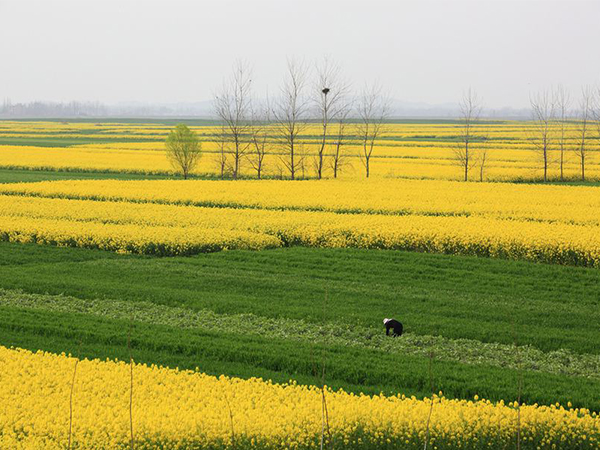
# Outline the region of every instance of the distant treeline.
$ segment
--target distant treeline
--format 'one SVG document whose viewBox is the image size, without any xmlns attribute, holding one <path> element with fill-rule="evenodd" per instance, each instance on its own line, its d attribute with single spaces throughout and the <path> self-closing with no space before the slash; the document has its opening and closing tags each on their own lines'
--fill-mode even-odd
<svg viewBox="0 0 600 450">
<path fill-rule="evenodd" d="M 98 117 L 107 115 L 108 109 L 105 105 L 99 102 L 85 101 L 86 102 L 74 101 L 65 103 L 59 102 L 49 102 L 35 101 L 27 103 L 13 103 L 9 100 L 5 100 L 0 108 L 0 117 L 11 118 L 24 118 L 28 117 L 43 118 L 78 117 L 84 117 L 89 116 Z"/>
</svg>

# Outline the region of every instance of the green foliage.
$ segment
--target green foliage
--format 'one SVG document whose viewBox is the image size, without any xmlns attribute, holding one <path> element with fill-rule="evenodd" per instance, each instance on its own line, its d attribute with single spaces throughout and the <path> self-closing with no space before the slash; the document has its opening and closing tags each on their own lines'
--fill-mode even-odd
<svg viewBox="0 0 600 450">
<path fill-rule="evenodd" d="M 149 324 L 217 332 L 251 335 L 346 347 L 380 350 L 390 353 L 419 355 L 427 357 L 433 348 L 437 359 L 472 364 L 480 364 L 574 376 L 600 379 L 600 355 L 576 354 L 568 350 L 561 350 L 545 353 L 531 346 L 520 346 L 518 355 L 513 345 L 483 342 L 465 339 L 449 339 L 442 336 L 432 336 L 404 333 L 402 339 L 393 339 L 382 333 L 380 327 L 356 327 L 346 323 L 329 322 L 322 324 L 314 324 L 298 319 L 261 317 L 253 314 L 218 314 L 208 310 L 192 310 L 182 307 L 170 307 L 142 301 L 132 302 L 124 300 L 104 299 L 85 300 L 61 295 L 44 295 L 4 290 L 0 288 L 0 306 L 8 306 L 46 311 L 73 312 L 121 320 L 130 320 Z"/>
<path fill-rule="evenodd" d="M 327 385 L 334 389 L 342 388 L 354 392 L 395 394 L 400 393 L 422 397 L 429 395 L 428 358 L 350 347 L 301 342 L 282 338 L 272 338 L 254 335 L 240 335 L 227 330 L 211 331 L 188 329 L 134 322 L 132 332 L 133 357 L 138 362 L 190 369 L 197 367 L 204 372 L 216 375 L 224 373 L 231 376 L 268 378 L 276 382 L 285 382 L 294 379 L 303 384 L 320 384 L 318 355 L 326 348 L 327 362 Z M 115 320 L 84 314 L 28 310 L 11 307 L 0 307 L 0 341 L 3 345 L 57 352 L 79 353 L 80 357 L 128 359 L 127 337 L 130 320 Z M 513 399 L 517 397 L 517 373 L 512 370 L 482 365 L 472 365 L 436 360 L 434 364 L 435 388 L 441 390 L 447 397 L 471 398 L 476 394 L 492 400 Z M 523 400 L 528 403 L 548 404 L 558 402 L 565 404 L 570 401 L 576 406 L 600 410 L 600 401 L 595 394 L 600 388 L 600 380 L 524 371 Z"/>
<path fill-rule="evenodd" d="M 187 257 L 161 258 L 115 254 L 94 250 L 0 243 L 0 287 L 34 293 L 63 294 L 85 299 L 107 298 L 149 302 L 169 306 L 182 306 L 194 310 L 207 309 L 219 314 L 251 313 L 262 317 L 283 317 L 321 323 L 324 292 L 329 290 L 328 317 L 337 323 L 346 322 L 355 327 L 379 327 L 383 317 L 394 316 L 404 323 L 407 332 L 422 335 L 439 335 L 454 339 L 462 338 L 492 343 L 513 344 L 516 332 L 520 345 L 531 345 L 545 352 L 567 349 L 577 353 L 600 354 L 600 338 L 596 325 L 600 320 L 599 296 L 600 270 L 470 257 L 390 251 L 290 248 L 259 252 L 233 251 Z"/>
<path fill-rule="evenodd" d="M 184 124 L 178 124 L 175 129 L 168 136 L 166 140 L 167 156 L 175 170 L 180 170 L 185 180 L 198 163 L 201 153 L 201 144 L 196 135 L 189 127 Z"/>
<path fill-rule="evenodd" d="M 597 289 L 600 274 L 597 270 L 442 255 L 339 249 L 287 249 L 259 252 L 232 251 L 189 258 L 156 258 L 114 254 L 100 251 L 2 243 L 0 247 L 0 287 L 4 288 L 0 305 L 0 344 L 76 354 L 80 338 L 82 356 L 126 359 L 129 318 L 134 317 L 134 357 L 141 362 L 152 363 L 245 377 L 260 376 L 282 382 L 292 379 L 308 384 L 319 384 L 317 373 L 322 352 L 327 355 L 327 384 L 357 392 L 400 392 L 422 396 L 430 394 L 426 353 L 433 347 L 435 388 L 448 396 L 470 398 L 476 394 L 494 400 L 517 398 L 517 381 L 521 372 L 524 380 L 523 398 L 530 403 L 571 403 L 600 410 L 600 380 L 594 378 L 599 352 Z M 399 339 L 385 338 L 381 318 L 393 316 L 403 321 L 408 334 Z M 520 344 L 521 365 L 511 350 L 515 336 Z M 329 292 L 325 325 L 322 312 L 325 289 Z"/>
</svg>

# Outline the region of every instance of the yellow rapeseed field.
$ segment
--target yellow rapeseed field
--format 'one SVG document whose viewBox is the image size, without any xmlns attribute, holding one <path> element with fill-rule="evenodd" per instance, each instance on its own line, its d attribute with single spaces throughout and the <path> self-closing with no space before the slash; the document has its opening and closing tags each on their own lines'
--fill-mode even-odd
<svg viewBox="0 0 600 450">
<path fill-rule="evenodd" d="M 98 248 L 123 252 L 171 255 L 239 248 L 260 249 L 288 245 L 395 249 L 490 256 L 600 267 L 599 201 L 593 187 L 512 185 L 500 184 L 469 184 L 441 181 L 384 180 L 380 182 L 308 181 L 243 181 L 233 182 L 203 181 L 113 181 L 75 181 L 4 185 L 0 190 L 0 236 L 3 240 Z"/>
<path fill-rule="evenodd" d="M 295 384 L 279 385 L 257 379 L 215 378 L 196 371 L 185 371 L 113 361 L 77 360 L 69 356 L 0 347 L 0 448 L 15 449 L 44 449 L 67 448 L 70 435 L 72 448 L 89 449 L 130 448 L 132 429 L 134 447 L 140 449 L 179 448 L 285 448 L 298 449 L 318 446 L 322 428 L 322 397 L 319 389 Z M 570 409 L 557 405 L 547 406 L 510 404 L 446 399 L 441 395 L 422 400 L 414 398 L 358 395 L 326 389 L 327 422 L 324 445 L 342 449 L 352 444 L 352 448 L 422 448 L 429 432 L 429 448 L 440 449 L 508 448 L 513 446 L 519 432 L 522 449 L 596 449 L 600 440 L 600 418 L 586 409 Z M 427 428 L 430 407 L 432 420 Z"/>
<path fill-rule="evenodd" d="M 22 139 L 26 144 L 0 145 L 0 167 L 39 170 L 73 170 L 157 174 L 174 174 L 165 156 L 164 140 L 173 126 L 156 124 L 108 124 L 43 122 L 6 122 L 0 122 L 0 138 Z M 453 159 L 461 126 L 456 123 L 437 124 L 398 123 L 385 125 L 383 136 L 376 143 L 371 164 L 371 173 L 374 178 L 460 179 L 461 171 Z M 502 181 L 539 179 L 542 174 L 539 155 L 535 151 L 534 124 L 527 122 L 490 122 L 475 126 L 475 134 L 484 141 L 472 143 L 475 158 L 470 177 L 474 180 Z M 214 126 L 192 126 L 203 142 L 203 156 L 194 174 L 205 176 L 216 176 L 220 173 L 217 140 L 220 130 Z M 310 125 L 303 130 L 298 149 L 298 158 L 304 162 L 297 169 L 301 177 L 314 177 L 314 155 L 319 145 L 314 138 L 320 131 L 318 125 Z M 578 159 L 575 151 L 579 144 L 577 123 L 567 123 L 564 144 L 565 154 L 564 177 L 577 178 L 580 172 Z M 339 177 L 351 179 L 364 179 L 364 169 L 359 157 L 360 145 L 356 138 L 351 137 L 343 147 L 345 158 Z M 276 130 L 271 130 L 264 166 L 264 175 L 272 177 L 286 176 L 281 160 L 282 146 L 278 144 Z M 600 144 L 595 125 L 591 125 L 588 139 L 586 171 L 588 179 L 598 179 L 600 175 Z M 559 131 L 555 129 L 554 138 L 550 145 L 549 176 L 556 179 L 559 175 Z M 39 139 L 54 139 L 58 146 L 61 139 L 99 140 L 99 143 L 72 144 L 68 147 L 36 146 L 26 141 L 30 138 Z M 241 175 L 248 177 L 255 176 L 248 154 L 242 160 Z M 480 153 L 486 149 L 486 162 L 482 174 L 479 167 Z M 331 168 L 326 164 L 325 177 L 332 177 Z"/>
<path fill-rule="evenodd" d="M 167 204 L 288 210 L 298 210 L 363 213 L 465 216 L 476 216 L 544 222 L 558 222 L 568 224 L 600 224 L 600 198 L 597 187 L 498 183 L 471 183 L 425 180 L 309 180 L 292 182 L 273 180 L 212 181 L 208 180 L 136 180 L 126 181 L 104 180 L 67 180 L 69 181 L 8 184 L 0 185 L 0 193 L 39 197 L 161 203 Z"/>
</svg>

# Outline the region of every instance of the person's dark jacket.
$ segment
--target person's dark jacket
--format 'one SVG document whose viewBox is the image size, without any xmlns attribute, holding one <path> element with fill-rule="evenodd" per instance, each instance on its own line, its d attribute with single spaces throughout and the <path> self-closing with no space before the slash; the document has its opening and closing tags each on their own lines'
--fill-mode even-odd
<svg viewBox="0 0 600 450">
<path fill-rule="evenodd" d="M 392 334 L 394 337 L 399 336 L 401 336 L 403 332 L 403 324 L 398 321 L 394 319 L 390 319 L 385 325 L 386 329 L 386 335 L 390 335 L 390 330 L 392 330 Z"/>
</svg>

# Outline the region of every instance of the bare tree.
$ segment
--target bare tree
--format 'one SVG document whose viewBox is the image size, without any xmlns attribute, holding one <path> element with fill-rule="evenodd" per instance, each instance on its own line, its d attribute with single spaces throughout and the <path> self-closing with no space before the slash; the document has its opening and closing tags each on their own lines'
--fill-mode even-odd
<svg viewBox="0 0 600 450">
<path fill-rule="evenodd" d="M 258 111 L 254 110 L 253 115 L 251 133 L 251 148 L 248 157 L 249 163 L 256 172 L 258 180 L 262 178 L 268 146 L 269 133 L 269 129 L 271 117 L 270 111 L 271 109 L 268 95 L 265 104 L 260 107 Z"/>
<path fill-rule="evenodd" d="M 221 180 L 223 180 L 228 169 L 229 165 L 226 140 L 226 134 L 224 126 L 221 126 L 218 136 L 217 142 L 218 146 L 218 150 L 216 154 L 216 158 L 215 160 L 219 174 Z"/>
<path fill-rule="evenodd" d="M 304 144 L 300 143 L 297 148 L 297 153 L 296 153 L 298 164 L 296 176 L 297 178 L 304 179 L 308 178 L 308 171 L 311 166 L 309 156 L 310 156 L 309 149 Z"/>
<path fill-rule="evenodd" d="M 558 146 L 560 154 L 559 157 L 560 181 L 564 181 L 564 166 L 566 162 L 565 158 L 567 149 L 566 144 L 567 120 L 569 116 L 569 111 L 571 103 L 570 95 L 564 86 L 558 85 L 553 93 L 554 101 L 556 108 L 556 119 L 558 122 Z"/>
<path fill-rule="evenodd" d="M 534 126 L 534 134 L 533 139 L 534 151 L 538 154 L 543 170 L 543 179 L 545 183 L 548 179 L 548 172 L 550 160 L 550 156 L 552 133 L 552 124 L 555 117 L 555 102 L 552 94 L 548 90 L 543 90 L 530 97 L 530 103 L 532 110 L 532 118 Z"/>
<path fill-rule="evenodd" d="M 462 172 L 464 181 L 468 181 L 469 171 L 476 162 L 473 146 L 475 139 L 475 126 L 480 117 L 482 106 L 482 102 L 478 95 L 470 88 L 464 92 L 459 106 L 460 110 L 460 131 L 458 137 L 458 143 L 454 151 L 454 158 L 456 162 L 460 167 Z"/>
<path fill-rule="evenodd" d="M 195 133 L 183 124 L 179 124 L 168 136 L 166 140 L 167 157 L 173 167 L 182 173 L 184 179 L 187 179 L 192 170 L 196 167 L 201 155 L 201 145 Z"/>
<path fill-rule="evenodd" d="M 578 114 L 578 139 L 577 146 L 574 151 L 580 162 L 581 180 L 585 182 L 585 167 L 588 151 L 587 147 L 588 145 L 590 120 L 591 122 L 593 111 L 593 92 L 590 86 L 584 86 L 582 90 Z"/>
<path fill-rule="evenodd" d="M 484 177 L 484 172 L 488 158 L 488 147 L 484 145 L 485 146 L 482 146 L 479 152 L 478 158 L 479 170 L 479 181 L 483 183 Z"/>
<path fill-rule="evenodd" d="M 384 130 L 385 119 L 389 118 L 390 110 L 390 101 L 388 97 L 382 94 L 382 87 L 376 84 L 364 88 L 358 100 L 357 107 L 357 111 L 359 122 L 356 129 L 361 145 L 359 156 L 365 168 L 366 177 L 370 177 L 370 165 L 376 140 L 381 136 Z"/>
<path fill-rule="evenodd" d="M 340 69 L 338 65 L 325 58 L 322 62 L 316 65 L 316 74 L 317 78 L 313 90 L 312 100 L 316 107 L 317 116 L 320 120 L 322 128 L 321 135 L 321 140 L 315 156 L 315 169 L 318 179 L 322 179 L 325 166 L 326 147 L 329 135 L 328 129 L 330 122 L 335 120 L 342 110 L 347 102 L 346 98 L 349 90 L 349 85 L 340 77 Z"/>
<path fill-rule="evenodd" d="M 596 125 L 598 142 L 600 145 L 600 86 L 598 86 L 596 90 L 595 100 L 594 105 L 594 120 Z"/>
<path fill-rule="evenodd" d="M 231 157 L 232 178 L 237 179 L 240 173 L 242 162 L 251 144 L 248 138 L 251 125 L 251 70 L 246 63 L 239 61 L 234 66 L 232 77 L 224 81 L 221 92 L 214 96 L 214 109 L 217 116 L 224 123 L 225 142 L 228 146 Z"/>
<path fill-rule="evenodd" d="M 340 107 L 336 119 L 336 123 L 334 126 L 334 140 L 331 145 L 330 166 L 333 172 L 333 177 L 336 178 L 343 169 L 350 164 L 347 153 L 345 150 L 347 145 L 349 126 L 348 119 L 352 109 L 352 104 L 349 102 L 345 102 L 343 106 Z"/>
<path fill-rule="evenodd" d="M 308 110 L 308 102 L 304 95 L 307 79 L 307 70 L 304 64 L 289 60 L 287 66 L 287 76 L 281 88 L 280 96 L 274 104 L 273 115 L 279 143 L 284 152 L 280 159 L 282 164 L 287 170 L 292 180 L 296 179 L 298 170 L 304 166 L 302 151 L 302 145 L 299 141 L 299 136 L 306 127 L 306 117 Z"/>
</svg>

